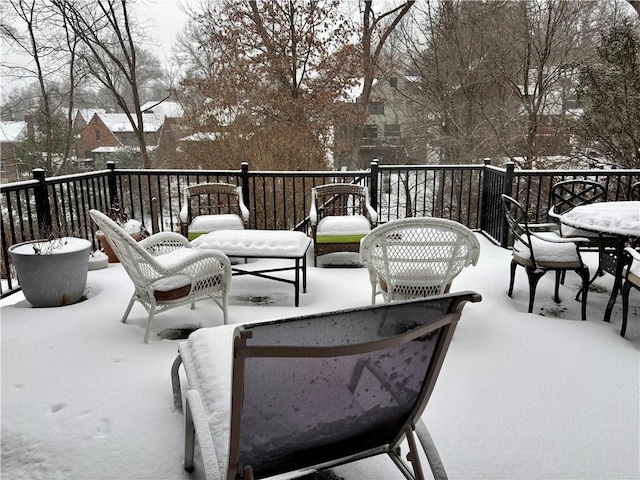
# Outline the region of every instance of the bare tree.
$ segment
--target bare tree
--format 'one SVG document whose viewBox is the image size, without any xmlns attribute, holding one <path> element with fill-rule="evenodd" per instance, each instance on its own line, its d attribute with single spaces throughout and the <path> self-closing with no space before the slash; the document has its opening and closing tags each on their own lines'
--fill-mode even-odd
<svg viewBox="0 0 640 480">
<path fill-rule="evenodd" d="M 141 108 L 142 104 L 140 92 L 142 75 L 137 45 L 141 39 L 137 33 L 127 0 L 103 0 L 93 1 L 51 0 L 83 46 L 79 51 L 79 59 L 97 82 L 109 91 L 115 99 L 117 104 L 127 117 L 137 138 L 143 168 L 150 168 L 151 164 L 144 132 L 144 121 Z"/>
<path fill-rule="evenodd" d="M 372 0 L 365 0 L 362 11 L 361 50 L 361 65 L 363 77 L 363 83 L 362 92 L 359 98 L 359 120 L 356 124 L 354 129 L 349 168 L 354 169 L 361 166 L 360 155 L 364 125 L 370 102 L 372 86 L 375 79 L 381 75 L 381 57 L 385 43 L 393 31 L 415 3 L 413 0 L 406 1 L 385 11 L 378 12 L 374 9 Z"/>
<path fill-rule="evenodd" d="M 34 0 L 9 0 L 9 5 L 18 20 L 19 27 L 15 28 L 6 23 L 1 24 L 3 37 L 9 39 L 12 45 L 30 60 L 29 65 L 17 66 L 13 67 L 16 76 L 35 78 L 39 88 L 38 117 L 39 134 L 44 136 L 42 151 L 45 156 L 44 168 L 50 174 L 54 174 L 57 167 L 53 162 L 54 150 L 54 115 L 60 114 L 52 107 L 51 95 L 49 89 L 50 84 L 47 80 L 50 76 L 54 76 L 59 68 L 60 54 L 58 43 L 55 39 L 55 28 L 54 14 L 48 6 Z"/>
</svg>

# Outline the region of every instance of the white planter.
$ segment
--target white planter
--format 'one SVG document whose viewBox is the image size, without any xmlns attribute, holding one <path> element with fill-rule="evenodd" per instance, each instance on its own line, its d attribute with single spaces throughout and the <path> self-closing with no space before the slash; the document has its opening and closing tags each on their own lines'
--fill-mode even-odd
<svg viewBox="0 0 640 480">
<path fill-rule="evenodd" d="M 87 240 L 71 237 L 65 237 L 55 240 L 53 248 L 51 241 L 31 241 L 14 245 L 9 248 L 9 254 L 16 269 L 18 281 L 27 300 L 33 307 L 53 307 L 78 303 L 85 291 L 91 242 Z M 36 255 L 34 246 L 42 252 Z"/>
</svg>

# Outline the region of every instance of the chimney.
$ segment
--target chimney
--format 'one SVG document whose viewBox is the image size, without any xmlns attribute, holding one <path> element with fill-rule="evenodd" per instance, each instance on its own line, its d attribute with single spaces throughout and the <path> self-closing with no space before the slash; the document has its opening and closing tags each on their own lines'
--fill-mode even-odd
<svg viewBox="0 0 640 480">
<path fill-rule="evenodd" d="M 24 121 L 26 122 L 27 126 L 27 133 L 29 140 L 33 140 L 35 136 L 35 132 L 34 119 L 32 114 L 30 113 L 25 113 L 24 116 Z"/>
</svg>

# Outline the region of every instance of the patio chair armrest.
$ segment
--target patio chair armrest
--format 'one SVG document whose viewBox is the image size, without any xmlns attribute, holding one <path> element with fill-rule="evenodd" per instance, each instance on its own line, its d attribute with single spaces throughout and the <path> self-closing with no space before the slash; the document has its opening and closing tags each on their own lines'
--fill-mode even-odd
<svg viewBox="0 0 640 480">
<path fill-rule="evenodd" d="M 315 195 L 312 193 L 311 203 L 309 217 L 310 224 L 314 227 L 317 225 L 318 219 L 318 213 L 317 211 Z"/>
<path fill-rule="evenodd" d="M 548 217 L 556 219 L 559 222 L 561 215 L 555 212 L 555 206 L 553 206 L 549 209 L 548 213 Z"/>
<path fill-rule="evenodd" d="M 377 224 L 378 218 L 378 214 L 376 210 L 371 206 L 368 200 L 367 199 L 366 206 L 367 212 L 371 223 L 374 228 Z"/>
<path fill-rule="evenodd" d="M 549 222 L 547 223 L 538 223 L 530 224 L 529 222 L 528 226 L 531 231 L 538 231 L 543 232 L 545 231 L 550 232 L 548 231 L 557 232 L 558 230 L 558 224 L 556 223 Z"/>
<path fill-rule="evenodd" d="M 207 416 L 200 395 L 197 390 L 191 389 L 186 394 L 186 412 L 187 434 L 191 433 L 196 436 L 199 444 L 205 474 L 205 478 L 213 480 L 221 480 L 221 479 L 215 447 L 209 426 Z M 185 438 L 185 469 L 189 470 L 193 470 L 193 451 L 194 445 L 189 443 L 189 439 Z"/>
<path fill-rule="evenodd" d="M 558 232 L 549 231 L 545 231 L 541 232 L 530 231 L 531 235 L 540 239 L 544 241 L 555 243 L 569 243 L 582 244 L 586 245 L 590 244 L 590 240 L 588 238 L 580 237 L 575 237 L 565 238 L 560 236 Z M 544 235 L 546 233 L 549 235 Z"/>
<path fill-rule="evenodd" d="M 237 187 L 237 194 L 239 207 L 243 221 L 243 222 L 247 228 L 250 216 L 250 212 L 248 208 L 245 204 L 243 198 L 242 187 Z"/>
<path fill-rule="evenodd" d="M 638 251 L 632 247 L 627 246 L 629 247 L 625 247 L 625 253 L 629 255 L 631 261 L 635 260 L 640 262 L 640 251 Z"/>
<path fill-rule="evenodd" d="M 182 208 L 181 209 L 179 213 L 179 218 L 180 222 L 185 223 L 189 223 L 189 210 L 188 199 L 186 198 Z"/>
</svg>

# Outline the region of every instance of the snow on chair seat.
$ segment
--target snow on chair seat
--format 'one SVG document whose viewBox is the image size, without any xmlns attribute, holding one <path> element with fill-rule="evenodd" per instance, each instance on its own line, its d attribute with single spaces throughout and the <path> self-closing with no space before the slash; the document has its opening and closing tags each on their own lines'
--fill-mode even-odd
<svg viewBox="0 0 640 480">
<path fill-rule="evenodd" d="M 96 210 L 90 210 L 90 216 L 106 237 L 134 285 L 134 292 L 121 321 L 125 323 L 135 301 L 139 302 L 148 312 L 148 316 L 144 339 L 144 344 L 148 342 L 155 314 L 183 305 L 190 305 L 193 309 L 197 300 L 211 298 L 223 311 L 223 323 L 227 322 L 227 297 L 231 279 L 231 265 L 225 254 L 215 250 L 196 250 L 181 234 L 170 232 L 161 232 L 137 242 L 118 225 L 107 216 Z"/>
<path fill-rule="evenodd" d="M 463 268 L 477 263 L 480 251 L 480 245 L 473 232 L 464 226 L 451 220 L 428 217 L 417 217 L 390 221 L 375 228 L 362 240 L 360 251 L 363 262 L 367 265 L 372 288 L 371 303 L 375 304 L 376 295 L 381 294 L 386 302 L 441 294 L 448 292 L 453 280 Z"/>
<path fill-rule="evenodd" d="M 220 230 L 241 230 L 248 227 L 250 213 L 243 200 L 242 188 L 231 184 L 220 182 L 204 183 L 189 186 L 185 188 L 183 205 L 180 213 L 181 233 L 191 241 L 205 233 Z"/>
</svg>

